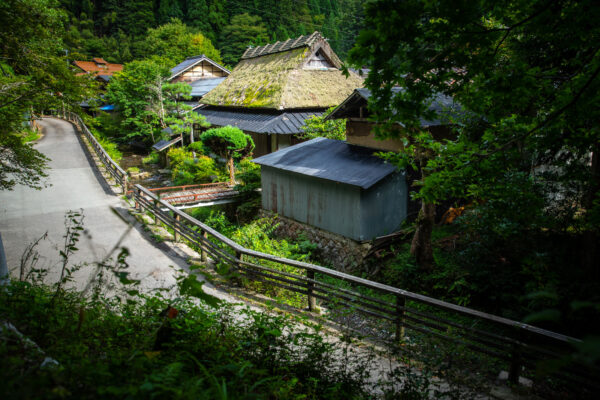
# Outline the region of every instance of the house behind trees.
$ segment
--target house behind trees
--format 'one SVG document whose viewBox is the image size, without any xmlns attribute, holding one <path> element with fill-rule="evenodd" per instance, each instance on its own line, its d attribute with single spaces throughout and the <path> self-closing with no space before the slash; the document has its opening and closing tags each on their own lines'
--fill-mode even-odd
<svg viewBox="0 0 600 400">
<path fill-rule="evenodd" d="M 301 142 L 298 137 L 306 119 L 315 115 L 321 115 L 330 107 L 339 105 L 357 87 L 362 86 L 362 78 L 352 71 L 347 79 L 340 70 L 341 62 L 326 41 L 318 31 L 313 34 L 254 48 L 248 48 L 242 56 L 240 61 L 226 79 L 202 99 L 205 106 L 198 108 L 197 112 L 205 116 L 213 126 L 236 126 L 251 135 L 256 145 L 254 156 L 261 156 Z"/>
</svg>

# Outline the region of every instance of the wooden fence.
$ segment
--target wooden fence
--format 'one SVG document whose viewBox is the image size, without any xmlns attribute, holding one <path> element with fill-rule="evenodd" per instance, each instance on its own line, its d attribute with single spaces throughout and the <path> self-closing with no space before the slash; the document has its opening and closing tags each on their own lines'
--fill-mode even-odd
<svg viewBox="0 0 600 400">
<path fill-rule="evenodd" d="M 157 220 L 174 230 L 176 241 L 183 238 L 200 251 L 203 262 L 209 256 L 217 263 L 223 263 L 234 269 L 242 278 L 274 287 L 278 287 L 305 297 L 308 310 L 316 311 L 316 301 L 320 299 L 322 306 L 332 309 L 344 310 L 349 313 L 361 312 L 378 330 L 383 326 L 392 327 L 389 339 L 401 342 L 406 330 L 451 342 L 469 350 L 486 355 L 505 364 L 509 372 L 509 381 L 517 382 L 519 375 L 534 376 L 538 362 L 557 360 L 569 356 L 580 340 L 523 323 L 456 305 L 305 262 L 282 258 L 245 248 L 204 224 L 157 197 L 153 192 L 139 185 L 135 185 L 132 192 L 137 208 L 152 213 Z M 586 365 L 569 364 L 553 374 L 579 385 L 598 387 L 599 372 Z"/>
<path fill-rule="evenodd" d="M 98 141 L 90 131 L 81 118 L 77 114 L 70 112 L 65 112 L 63 117 L 77 126 L 77 127 L 86 137 L 97 155 L 106 168 L 106 169 L 115 180 L 122 188 L 124 193 L 126 193 L 129 186 L 128 174 L 121 168 L 117 162 L 113 160 L 103 148 Z"/>
<path fill-rule="evenodd" d="M 137 209 L 147 211 L 154 215 L 156 223 L 160 222 L 173 229 L 176 241 L 184 239 L 199 250 L 203 261 L 209 256 L 217 263 L 224 264 L 236 271 L 239 276 L 251 282 L 259 282 L 268 286 L 280 288 L 304 297 L 309 311 L 317 311 L 317 300 L 330 311 L 337 310 L 347 314 L 361 313 L 374 331 L 384 332 L 384 340 L 397 343 L 402 341 L 406 331 L 411 331 L 425 338 L 436 338 L 489 357 L 504 364 L 507 368 L 510 382 L 517 382 L 520 376 L 536 377 L 536 368 L 542 363 L 561 365 L 550 372 L 551 376 L 558 377 L 575 389 L 586 388 L 593 391 L 600 391 L 600 370 L 588 364 L 580 364 L 570 358 L 580 340 L 523 323 L 460 306 L 316 265 L 275 256 L 245 248 L 163 200 L 150 190 L 140 185 L 135 185 L 132 192 Z M 128 184 L 127 174 L 104 150 L 85 125 L 79 116 L 68 112 L 65 118 L 75 123 L 88 138 L 94 149 L 113 177 L 126 191 Z"/>
</svg>

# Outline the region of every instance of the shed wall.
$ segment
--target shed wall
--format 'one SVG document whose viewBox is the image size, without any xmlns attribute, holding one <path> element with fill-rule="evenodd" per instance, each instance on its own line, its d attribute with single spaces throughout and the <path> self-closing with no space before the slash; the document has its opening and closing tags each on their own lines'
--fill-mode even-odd
<svg viewBox="0 0 600 400">
<path fill-rule="evenodd" d="M 361 191 L 361 240 L 370 240 L 376 237 L 386 235 L 392 233 L 397 230 L 404 219 L 406 219 L 407 213 L 408 190 L 404 174 L 399 172 L 395 172 L 369 189 Z"/>
<path fill-rule="evenodd" d="M 273 211 L 288 218 L 360 241 L 361 229 L 360 206 L 361 200 L 360 188 L 353 186 L 333 182 L 318 178 L 286 171 L 266 166 L 261 166 L 262 186 L 262 205 L 264 209 Z"/>
</svg>

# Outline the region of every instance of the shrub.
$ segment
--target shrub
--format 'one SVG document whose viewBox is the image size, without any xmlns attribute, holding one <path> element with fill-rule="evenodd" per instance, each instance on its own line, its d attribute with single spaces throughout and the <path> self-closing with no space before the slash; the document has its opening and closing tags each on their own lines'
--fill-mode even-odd
<svg viewBox="0 0 600 400">
<path fill-rule="evenodd" d="M 152 151 L 148 156 L 143 158 L 141 162 L 145 165 L 150 164 L 155 164 L 159 163 L 160 157 L 158 152 L 154 151 Z"/>
<path fill-rule="evenodd" d="M 168 156 L 170 161 L 172 173 L 172 179 L 175 185 L 183 185 L 201 183 L 208 183 L 219 179 L 223 174 L 219 170 L 214 160 L 206 156 L 193 157 L 192 153 L 182 148 L 174 148 L 168 151 Z"/>
</svg>

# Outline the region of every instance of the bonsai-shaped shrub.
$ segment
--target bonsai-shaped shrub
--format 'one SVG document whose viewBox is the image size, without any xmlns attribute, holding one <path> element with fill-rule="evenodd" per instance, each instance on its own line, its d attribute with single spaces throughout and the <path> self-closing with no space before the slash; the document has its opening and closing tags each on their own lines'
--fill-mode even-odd
<svg viewBox="0 0 600 400">
<path fill-rule="evenodd" d="M 231 184 L 235 183 L 234 159 L 242 159 L 250 155 L 255 146 L 251 137 L 238 128 L 230 126 L 225 127 L 209 129 L 201 135 L 200 139 L 204 145 L 210 149 L 216 154 L 228 160 L 228 165 Z"/>
</svg>

